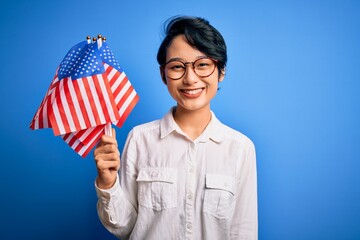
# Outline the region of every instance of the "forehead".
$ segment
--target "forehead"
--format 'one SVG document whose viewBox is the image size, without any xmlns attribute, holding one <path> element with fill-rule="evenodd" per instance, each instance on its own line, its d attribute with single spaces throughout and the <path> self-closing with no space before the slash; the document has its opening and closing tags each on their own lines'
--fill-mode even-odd
<svg viewBox="0 0 360 240">
<path fill-rule="evenodd" d="M 186 61 L 193 61 L 200 57 L 206 56 L 206 55 L 190 45 L 187 41 L 184 35 L 179 35 L 174 38 L 171 43 L 167 49 L 166 56 L 166 61 L 169 61 L 170 59 L 177 58 L 182 59 Z"/>
</svg>

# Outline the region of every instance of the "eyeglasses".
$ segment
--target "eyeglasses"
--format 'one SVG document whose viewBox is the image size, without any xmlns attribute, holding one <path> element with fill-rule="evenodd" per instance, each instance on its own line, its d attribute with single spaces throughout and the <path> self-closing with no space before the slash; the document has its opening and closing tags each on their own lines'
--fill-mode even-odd
<svg viewBox="0 0 360 240">
<path fill-rule="evenodd" d="M 186 73 L 187 69 L 186 65 L 192 64 L 192 68 L 196 75 L 203 78 L 208 77 L 213 74 L 217 65 L 217 60 L 207 57 L 202 57 L 193 62 L 184 62 L 180 60 L 174 59 L 171 60 L 167 62 L 161 66 L 163 70 L 166 77 L 171 79 L 173 80 L 177 80 L 183 77 Z"/>
</svg>

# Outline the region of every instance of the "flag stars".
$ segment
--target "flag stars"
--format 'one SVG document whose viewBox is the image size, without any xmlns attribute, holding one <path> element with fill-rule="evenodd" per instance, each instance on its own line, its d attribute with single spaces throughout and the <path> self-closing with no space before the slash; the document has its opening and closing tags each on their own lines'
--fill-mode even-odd
<svg viewBox="0 0 360 240">
<path fill-rule="evenodd" d="M 112 52 L 105 42 L 99 50 L 96 42 L 94 43 L 81 43 L 78 45 L 82 47 L 76 47 L 70 51 L 69 51 L 62 62 L 59 67 L 59 73 L 60 77 L 68 77 L 73 76 L 73 78 L 77 78 L 87 76 L 94 74 L 100 73 L 104 71 L 103 62 L 108 64 L 119 69 L 119 65 Z"/>
</svg>

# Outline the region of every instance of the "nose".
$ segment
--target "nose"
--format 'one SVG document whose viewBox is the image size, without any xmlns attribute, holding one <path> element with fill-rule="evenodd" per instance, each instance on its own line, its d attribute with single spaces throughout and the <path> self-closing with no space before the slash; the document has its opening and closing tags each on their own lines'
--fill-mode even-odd
<svg viewBox="0 0 360 240">
<path fill-rule="evenodd" d="M 186 84 L 191 85 L 197 82 L 198 82 L 198 77 L 194 71 L 194 70 L 191 64 L 186 64 L 187 69 L 186 70 L 185 74 L 183 78 L 183 83 Z"/>
</svg>

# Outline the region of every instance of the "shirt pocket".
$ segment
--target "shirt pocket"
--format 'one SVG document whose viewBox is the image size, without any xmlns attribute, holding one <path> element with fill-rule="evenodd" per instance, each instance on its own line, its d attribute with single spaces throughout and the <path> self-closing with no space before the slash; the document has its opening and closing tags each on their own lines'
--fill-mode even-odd
<svg viewBox="0 0 360 240">
<path fill-rule="evenodd" d="M 161 211 L 167 209 L 173 208 L 177 206 L 177 173 L 176 169 L 168 168 L 144 168 L 140 170 L 137 178 L 138 186 L 138 197 L 139 205 L 144 207 L 153 209 L 155 211 Z"/>
<path fill-rule="evenodd" d="M 235 200 L 235 195 L 236 179 L 232 177 L 223 175 L 210 174 L 206 174 L 206 180 L 205 187 L 204 200 L 203 211 L 214 216 L 218 218 L 229 218 L 234 210 Z"/>
</svg>

